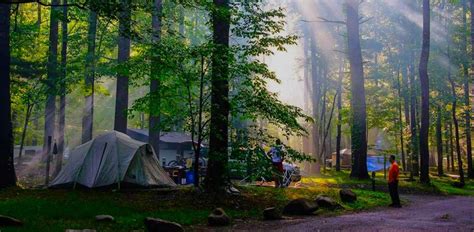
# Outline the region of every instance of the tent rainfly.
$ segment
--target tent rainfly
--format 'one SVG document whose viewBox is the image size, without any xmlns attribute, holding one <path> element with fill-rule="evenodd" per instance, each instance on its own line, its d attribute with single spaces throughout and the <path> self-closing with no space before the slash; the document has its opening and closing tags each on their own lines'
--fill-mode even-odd
<svg viewBox="0 0 474 232">
<path fill-rule="evenodd" d="M 119 188 L 121 183 L 137 186 L 150 187 L 172 187 L 177 186 L 160 165 L 152 148 L 149 144 L 144 143 L 137 141 L 122 133 L 114 131 L 99 136 L 88 142 L 77 147 L 70 152 L 68 162 L 55 179 L 51 183 L 49 187 L 61 187 L 81 185 L 90 188 L 102 187 L 117 184 Z"/>
</svg>

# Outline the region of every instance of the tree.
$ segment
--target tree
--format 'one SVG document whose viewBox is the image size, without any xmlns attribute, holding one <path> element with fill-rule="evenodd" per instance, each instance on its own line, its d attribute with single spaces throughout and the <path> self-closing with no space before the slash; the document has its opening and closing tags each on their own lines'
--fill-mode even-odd
<svg viewBox="0 0 474 232">
<path fill-rule="evenodd" d="M 451 86 L 451 90 L 453 99 L 452 102 L 452 110 L 451 110 L 454 127 L 455 133 L 455 142 L 457 157 L 458 164 L 458 168 L 460 179 L 461 186 L 464 186 L 465 182 L 464 177 L 463 163 L 461 155 L 460 139 L 459 130 L 459 124 L 456 113 L 457 105 L 456 85 L 452 77 L 450 76 L 449 75 L 449 79 Z"/>
<path fill-rule="evenodd" d="M 94 107 L 94 89 L 95 75 L 96 57 L 95 53 L 96 47 L 97 20 L 97 13 L 93 10 L 89 10 L 88 24 L 87 45 L 85 83 L 84 87 L 85 91 L 85 102 L 83 115 L 82 122 L 82 143 L 85 143 L 91 140 L 93 136 L 93 129 Z"/>
<path fill-rule="evenodd" d="M 118 70 L 117 82 L 116 97 L 115 113 L 114 130 L 124 133 L 127 133 L 127 115 L 129 95 L 129 80 L 127 66 L 126 62 L 129 60 L 130 54 L 130 47 L 131 17 L 131 0 L 120 0 L 119 25 L 118 53 L 119 72 Z"/>
<path fill-rule="evenodd" d="M 211 11 L 211 15 L 213 39 L 214 48 L 211 60 L 212 65 L 211 90 L 211 117 L 210 126 L 209 149 L 209 158 L 205 186 L 208 191 L 212 192 L 216 192 L 220 189 L 228 184 L 227 166 L 228 164 L 228 127 L 230 107 L 229 100 L 229 55 L 230 11 L 229 0 L 214 0 L 213 8 Z"/>
<path fill-rule="evenodd" d="M 149 143 L 154 149 L 159 160 L 160 144 L 160 132 L 161 134 L 160 125 L 160 103 L 161 99 L 160 94 L 160 81 L 159 68 L 160 64 L 159 61 L 159 57 L 156 57 L 156 53 L 157 52 L 153 53 L 151 69 L 150 94 L 152 96 L 150 99 L 150 106 L 149 129 Z M 161 36 L 162 12 L 162 0 L 155 0 L 152 15 L 152 43 L 159 43 Z"/>
<path fill-rule="evenodd" d="M 343 72 L 343 65 L 342 63 L 339 69 L 339 76 L 337 101 L 338 115 L 337 126 L 336 147 L 336 171 L 340 171 L 341 170 L 340 165 L 340 160 L 341 156 L 340 152 L 341 148 L 342 128 L 342 85 L 343 85 L 342 81 L 344 73 Z"/>
<path fill-rule="evenodd" d="M 0 4 L 0 105 L 2 105 L 2 109 L 0 112 L 0 122 L 2 129 L 0 132 L 0 189 L 3 188 L 16 185 L 16 178 L 13 160 L 14 159 L 13 144 L 13 134 L 12 129 L 11 108 L 10 83 L 10 36 L 9 38 L 10 30 L 10 5 L 6 4 Z"/>
<path fill-rule="evenodd" d="M 423 183 L 429 183 L 429 146 L 428 142 L 429 130 L 429 119 L 430 115 L 429 108 L 429 88 L 428 65 L 430 49 L 430 4 L 429 0 L 423 0 L 423 37 L 422 50 L 420 60 L 419 71 L 421 87 L 421 123 L 419 140 L 420 152 L 420 181 Z"/>
<path fill-rule="evenodd" d="M 46 155 L 47 143 L 49 137 L 55 138 L 56 118 L 56 97 L 57 93 L 58 69 L 58 22 L 59 8 L 57 5 L 59 5 L 59 0 L 53 0 L 52 4 L 56 6 L 51 6 L 50 21 L 49 46 L 48 55 L 47 75 L 47 79 L 46 83 L 48 88 L 48 96 L 46 101 L 45 114 L 44 137 L 43 151 L 43 155 Z"/>
<path fill-rule="evenodd" d="M 346 11 L 347 17 L 346 21 L 348 46 L 348 57 L 350 65 L 351 87 L 352 99 L 351 97 L 352 117 L 351 133 L 352 147 L 352 164 L 351 177 L 363 179 L 369 178 L 367 167 L 367 121 L 366 104 L 364 80 L 364 73 L 362 55 L 360 41 L 360 22 L 359 10 L 360 0 L 346 0 Z"/>
<path fill-rule="evenodd" d="M 442 115 L 441 108 L 439 105 L 437 109 L 437 115 L 436 130 L 436 134 L 437 154 L 437 166 L 438 176 L 443 176 L 443 151 L 442 132 Z"/>
<path fill-rule="evenodd" d="M 474 168 L 472 158 L 471 130 L 471 115 L 469 81 L 468 68 L 467 62 L 465 66 L 464 79 L 464 92 L 465 114 L 465 125 L 466 141 L 467 151 L 468 173 L 468 178 L 474 178 Z M 471 44 L 471 70 L 474 70 L 474 16 L 473 18 L 474 12 L 474 0 L 470 0 L 471 26 L 470 34 Z M 467 10 L 464 10 L 463 19 L 464 21 L 466 16 Z M 463 7 L 466 8 L 466 1 L 468 0 L 463 0 Z M 467 40 L 464 48 L 467 54 Z M 474 75 L 474 71 L 471 75 L 472 79 Z M 465 31 L 467 31 L 467 26 L 465 26 Z"/>
<path fill-rule="evenodd" d="M 61 28 L 62 32 L 61 55 L 61 77 L 59 93 L 60 95 L 60 102 L 58 130 L 58 145 L 57 143 L 58 153 L 56 159 L 56 166 L 54 171 L 53 176 L 56 176 L 60 171 L 62 167 L 62 163 L 65 147 L 65 136 L 66 114 L 66 93 L 67 71 L 67 59 L 68 37 L 68 13 L 67 0 L 63 0 L 62 13 Z"/>
</svg>

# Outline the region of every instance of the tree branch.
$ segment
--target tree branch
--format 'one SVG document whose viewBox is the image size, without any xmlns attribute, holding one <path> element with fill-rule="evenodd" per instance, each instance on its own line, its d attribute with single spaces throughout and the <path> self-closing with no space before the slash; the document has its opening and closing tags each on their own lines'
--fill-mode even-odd
<svg viewBox="0 0 474 232">
<path fill-rule="evenodd" d="M 32 3 L 36 3 L 43 6 L 52 7 L 77 7 L 81 9 L 85 9 L 87 8 L 83 5 L 76 3 L 59 4 L 55 4 L 45 3 L 40 0 L 0 0 L 0 4 L 17 4 Z"/>
</svg>

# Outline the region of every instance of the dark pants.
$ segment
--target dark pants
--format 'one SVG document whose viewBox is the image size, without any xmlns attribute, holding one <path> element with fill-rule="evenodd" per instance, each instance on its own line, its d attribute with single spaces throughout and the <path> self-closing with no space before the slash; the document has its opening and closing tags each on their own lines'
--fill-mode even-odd
<svg viewBox="0 0 474 232">
<path fill-rule="evenodd" d="M 390 195 L 392 200 L 392 204 L 396 206 L 400 206 L 400 202 L 398 190 L 398 181 L 394 181 L 390 183 L 388 183 L 388 184 Z"/>
</svg>

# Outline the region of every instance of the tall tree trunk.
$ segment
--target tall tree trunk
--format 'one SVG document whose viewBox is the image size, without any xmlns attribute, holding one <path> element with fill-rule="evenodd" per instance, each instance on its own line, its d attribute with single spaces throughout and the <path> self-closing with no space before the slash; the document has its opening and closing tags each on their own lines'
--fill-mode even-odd
<svg viewBox="0 0 474 232">
<path fill-rule="evenodd" d="M 418 130 L 416 112 L 417 105 L 416 104 L 416 99 L 417 95 L 415 79 L 414 68 L 412 64 L 409 65 L 410 69 L 409 73 L 410 79 L 410 122 L 411 142 L 411 160 L 410 158 L 411 164 L 411 171 L 410 173 L 411 177 L 418 176 L 419 170 L 419 166 L 418 159 L 419 155 Z"/>
<path fill-rule="evenodd" d="M 28 125 L 31 115 L 33 107 L 31 103 L 28 103 L 26 109 L 25 115 L 25 119 L 23 124 L 23 128 L 21 138 L 17 165 L 18 165 L 21 163 L 22 155 L 24 148 L 25 141 L 27 129 L 28 129 Z"/>
<path fill-rule="evenodd" d="M 154 56 L 152 59 L 153 64 L 151 66 L 151 78 L 150 89 L 151 99 L 150 106 L 149 129 L 149 143 L 154 149 L 156 153 L 158 159 L 159 159 L 160 149 L 160 132 L 161 134 L 160 125 L 160 99 L 161 101 L 160 92 L 160 80 L 159 69 L 160 65 L 159 61 L 159 57 Z M 152 20 L 153 42 L 158 44 L 161 38 L 162 14 L 162 0 L 154 0 L 154 7 L 152 15 Z"/>
<path fill-rule="evenodd" d="M 454 147 L 454 140 L 453 125 L 452 121 L 449 125 L 450 141 L 450 147 L 451 163 L 451 171 L 455 172 L 454 152 L 455 148 Z"/>
<path fill-rule="evenodd" d="M 341 154 L 340 153 L 341 147 L 342 127 L 342 82 L 344 74 L 343 63 L 345 62 L 342 62 L 341 67 L 339 68 L 339 72 L 338 93 L 337 98 L 338 118 L 337 128 L 336 145 L 336 171 L 340 171 L 341 170 L 340 165 Z"/>
<path fill-rule="evenodd" d="M 46 156 L 47 140 L 49 136 L 55 139 L 56 117 L 56 99 L 57 91 L 58 63 L 58 17 L 59 10 L 57 6 L 52 6 L 50 16 L 50 24 L 49 45 L 48 58 L 47 73 L 47 77 L 48 93 L 45 110 L 44 140 L 43 149 L 43 156 Z M 59 5 L 59 0 L 53 0 L 51 5 Z"/>
<path fill-rule="evenodd" d="M 444 147 L 445 145 L 445 151 L 447 160 L 446 169 L 448 171 L 450 171 L 450 162 L 451 164 L 450 155 L 450 148 L 449 137 L 450 139 L 449 130 L 449 123 L 448 123 L 445 118 L 444 128 L 445 132 L 444 131 L 445 142 Z"/>
<path fill-rule="evenodd" d="M 419 143 L 420 145 L 420 181 L 423 183 L 429 183 L 430 180 L 429 175 L 429 149 L 428 145 L 429 127 L 429 86 L 428 67 L 430 44 L 430 4 L 429 0 L 423 0 L 423 40 L 422 51 L 420 59 L 419 71 L 421 88 L 421 116 L 420 139 Z"/>
<path fill-rule="evenodd" d="M 471 118 L 470 95 L 470 88 L 468 68 L 468 62 L 464 67 L 464 93 L 465 115 L 465 126 L 466 140 L 467 152 L 468 174 L 468 178 L 474 178 L 474 170 L 472 158 L 471 123 Z M 471 69 L 474 70 L 474 16 L 473 18 L 474 12 L 474 0 L 470 0 L 471 24 L 471 33 L 470 37 L 471 41 Z M 465 20 L 467 12 L 466 0 L 463 0 L 464 4 L 464 9 L 463 20 Z M 464 47 L 467 54 L 467 40 Z M 467 31 L 467 22 L 464 23 L 465 27 L 465 31 Z M 474 72 L 471 76 L 471 78 L 474 78 Z"/>
<path fill-rule="evenodd" d="M 67 0 L 63 0 L 62 18 L 61 27 L 62 31 L 61 58 L 61 78 L 62 78 L 60 86 L 60 106 L 59 113 L 58 136 L 58 142 L 57 146 L 58 150 L 58 154 L 56 154 L 56 165 L 52 176 L 56 176 L 60 171 L 62 167 L 62 163 L 65 147 L 65 134 L 66 112 L 66 93 L 67 71 L 67 57 L 68 35 L 68 13 Z"/>
<path fill-rule="evenodd" d="M 114 130 L 124 133 L 127 133 L 127 115 L 128 105 L 129 83 L 128 72 L 125 71 L 118 74 L 117 79 L 116 100 L 115 113 Z M 129 60 L 130 54 L 130 37 L 131 11 L 130 4 L 131 0 L 121 0 L 121 7 L 119 21 L 119 28 L 118 51 L 118 64 L 124 65 Z"/>
<path fill-rule="evenodd" d="M 9 35 L 10 31 L 10 4 L 0 4 L 0 83 L 0 105 L 2 106 L 2 110 L 0 110 L 0 124 L 2 129 L 0 131 L 0 189 L 3 188 L 16 185 L 16 178 L 14 166 L 13 134 L 12 129 L 10 85 L 10 45 L 9 41 L 10 37 Z"/>
<path fill-rule="evenodd" d="M 352 96 L 351 100 L 352 112 L 351 138 L 352 148 L 352 164 L 351 177 L 356 177 L 362 179 L 369 178 L 367 167 L 367 129 L 366 106 L 364 76 L 362 55 L 360 41 L 359 7 L 360 1 L 358 0 L 346 0 L 346 11 L 347 17 L 346 21 L 348 42 L 348 57 L 350 62 L 351 84 L 351 88 Z"/>
<path fill-rule="evenodd" d="M 437 117 L 436 130 L 436 134 L 437 154 L 437 164 L 438 176 L 443 176 L 443 151 L 442 132 L 442 119 L 441 108 L 439 105 L 437 111 L 438 113 Z"/>
<path fill-rule="evenodd" d="M 85 143 L 89 141 L 93 138 L 93 129 L 94 107 L 94 99 L 95 67 L 96 60 L 95 56 L 96 44 L 97 22 L 97 16 L 95 11 L 91 10 L 89 11 L 88 26 L 88 41 L 86 61 L 85 86 L 85 100 L 84 111 L 82 121 L 82 143 Z"/>
<path fill-rule="evenodd" d="M 455 83 L 451 77 L 449 80 L 451 84 L 451 89 L 453 97 L 452 108 L 452 117 L 454 125 L 455 134 L 456 150 L 457 156 L 458 168 L 460 179 L 461 184 L 464 185 L 465 182 L 464 177 L 463 163 L 461 155 L 460 139 L 459 130 L 459 125 L 456 113 L 457 105 L 457 99 L 456 92 Z"/>
<path fill-rule="evenodd" d="M 398 104 L 399 122 L 400 144 L 401 149 L 402 161 L 402 166 L 405 171 L 406 169 L 406 161 L 404 144 L 403 127 L 402 107 L 402 103 L 400 100 Z M 400 68 L 398 68 L 397 75 L 397 90 L 399 98 L 402 98 L 403 96 L 401 83 L 400 78 Z"/>
<path fill-rule="evenodd" d="M 205 186 L 208 191 L 212 192 L 216 192 L 223 187 L 228 184 L 228 175 L 227 171 L 228 161 L 228 120 L 230 108 L 229 101 L 229 79 L 228 55 L 229 43 L 230 21 L 230 9 L 229 0 L 214 0 L 213 2 L 215 7 L 212 11 L 211 16 L 212 23 L 213 41 L 215 47 L 211 57 L 212 61 L 211 92 L 211 115 L 209 145 L 209 159 Z"/>
<path fill-rule="evenodd" d="M 312 149 L 313 151 L 313 155 L 317 162 L 313 165 L 311 172 L 320 173 L 320 160 L 318 156 L 320 151 L 320 135 L 319 131 L 318 126 L 321 123 L 319 119 L 321 93 L 320 74 L 320 68 L 317 56 L 316 40 L 313 38 L 311 41 L 311 68 L 312 82 L 311 80 L 312 86 L 312 115 L 315 121 L 315 122 L 312 126 L 312 141 L 313 145 Z"/>
</svg>

